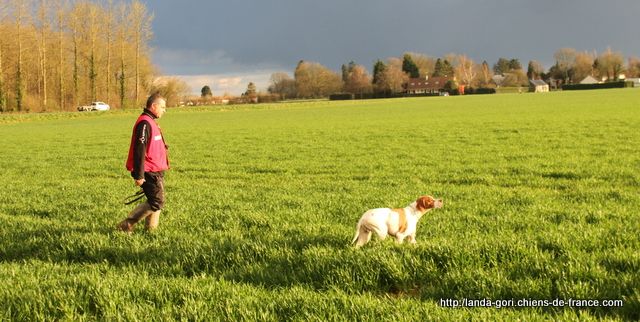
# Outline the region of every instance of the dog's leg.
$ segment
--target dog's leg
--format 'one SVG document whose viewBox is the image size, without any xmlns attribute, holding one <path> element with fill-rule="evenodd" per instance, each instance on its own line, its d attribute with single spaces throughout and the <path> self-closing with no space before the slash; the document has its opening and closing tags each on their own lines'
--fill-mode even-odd
<svg viewBox="0 0 640 322">
<path fill-rule="evenodd" d="M 363 226 L 361 221 L 359 221 L 356 227 L 355 235 L 351 243 L 351 244 L 356 243 L 356 247 L 359 247 L 367 243 L 368 240 L 367 235 L 370 235 L 370 232 Z"/>
<path fill-rule="evenodd" d="M 385 224 L 385 226 L 379 227 L 374 227 L 373 229 L 381 240 L 387 239 L 386 238 L 388 234 L 388 229 Z"/>
<path fill-rule="evenodd" d="M 360 247 L 370 241 L 371 237 L 371 231 L 366 228 L 362 223 L 360 220 L 357 225 L 355 235 L 353 241 L 352 239 L 352 244 L 356 243 L 355 247 Z"/>
<path fill-rule="evenodd" d="M 370 231 L 368 232 L 361 232 L 359 236 L 358 240 L 356 244 L 356 247 L 360 247 L 364 245 L 370 241 L 372 233 Z"/>
<path fill-rule="evenodd" d="M 407 238 L 411 244 L 416 244 L 417 242 L 415 236 L 416 235 L 411 235 L 407 236 Z"/>
</svg>

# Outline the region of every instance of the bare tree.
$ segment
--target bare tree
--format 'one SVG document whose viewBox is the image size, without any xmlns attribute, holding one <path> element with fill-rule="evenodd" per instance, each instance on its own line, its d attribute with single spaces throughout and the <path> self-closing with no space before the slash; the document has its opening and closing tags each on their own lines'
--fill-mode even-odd
<svg viewBox="0 0 640 322">
<path fill-rule="evenodd" d="M 65 108 L 64 78 L 65 70 L 64 66 L 65 66 L 64 44 L 65 34 L 65 12 L 68 7 L 66 0 L 57 0 L 55 5 L 56 15 L 56 26 L 58 35 L 58 92 L 59 106 L 60 110 L 64 110 Z"/>
<path fill-rule="evenodd" d="M 146 49 L 146 44 L 152 36 L 151 23 L 153 19 L 153 15 L 148 14 L 146 7 L 138 0 L 134 0 L 131 4 L 129 14 L 133 34 L 133 38 L 135 49 L 135 99 L 136 107 L 139 102 L 140 82 L 140 69 L 141 61 L 140 57 Z"/>
<path fill-rule="evenodd" d="M 623 55 L 619 52 L 614 52 L 608 47 L 604 53 L 597 57 L 596 61 L 594 63 L 595 67 L 598 71 L 601 76 L 606 77 L 610 81 L 616 81 L 619 75 L 624 72 L 624 60 Z"/>
<path fill-rule="evenodd" d="M 120 63 L 120 70 L 118 74 L 119 93 L 120 103 L 120 108 L 123 109 L 125 108 L 126 93 L 126 79 L 125 60 L 126 54 L 125 49 L 128 39 L 127 30 L 129 26 L 128 21 L 126 14 L 129 9 L 126 4 L 120 3 L 117 8 L 118 16 L 119 20 L 117 24 L 119 25 L 118 32 L 118 39 L 120 50 L 120 55 L 119 59 Z"/>
<path fill-rule="evenodd" d="M 31 5 L 30 1 L 26 0 L 15 0 L 13 9 L 15 18 L 16 38 L 17 48 L 16 75 L 16 79 L 15 83 L 16 91 L 15 95 L 16 99 L 16 107 L 18 111 L 23 111 L 23 102 L 25 91 L 23 81 L 23 48 L 24 26 L 28 24 L 25 22 L 29 19 L 30 15 L 29 9 Z M 28 105 L 25 110 L 28 111 Z"/>
<path fill-rule="evenodd" d="M 45 111 L 47 108 L 47 43 L 46 39 L 50 32 L 49 17 L 49 6 L 46 0 L 40 0 L 38 10 L 38 16 L 40 24 L 40 40 L 39 44 L 40 64 L 39 63 L 41 74 L 40 72 L 41 86 L 41 110 Z"/>
<path fill-rule="evenodd" d="M 587 52 L 579 52 L 581 53 L 576 53 L 574 62 L 573 66 L 572 77 L 574 80 L 574 82 L 578 82 L 588 76 L 593 76 L 593 65 L 595 58 L 593 55 Z"/>
<path fill-rule="evenodd" d="M 189 92 L 189 86 L 182 80 L 178 78 L 174 77 L 158 77 L 152 82 L 150 89 L 153 92 L 159 92 L 166 100 L 167 106 L 177 106 L 181 99 L 186 96 Z"/>
<path fill-rule="evenodd" d="M 570 72 L 574 65 L 576 53 L 575 49 L 571 48 L 560 48 L 554 55 L 556 62 L 556 67 L 558 71 L 562 76 L 564 78 L 564 82 L 567 83 L 569 82 L 571 77 Z"/>
<path fill-rule="evenodd" d="M 477 70 L 474 62 L 470 58 L 465 55 L 457 55 L 454 60 L 454 72 L 458 79 L 460 83 L 468 86 L 472 86 L 477 74 Z"/>
<path fill-rule="evenodd" d="M 388 67 L 393 66 L 399 68 L 401 71 L 402 69 L 402 59 L 397 57 L 389 57 L 387 60 L 387 65 Z"/>
<path fill-rule="evenodd" d="M 540 62 L 534 60 L 530 60 L 528 65 L 527 72 L 527 77 L 530 79 L 540 79 L 544 71 L 544 70 Z"/>
<path fill-rule="evenodd" d="M 80 7 L 76 3 L 73 7 L 67 16 L 68 16 L 68 26 L 70 30 L 72 39 L 73 63 L 73 70 L 72 74 L 73 80 L 73 105 L 78 106 L 79 92 L 79 45 L 81 32 L 80 31 L 80 25 L 83 14 Z"/>
<path fill-rule="evenodd" d="M 0 27 L 2 34 L 12 36 L 0 38 L 0 100 L 6 98 L 0 109 L 26 111 L 33 109 L 47 110 L 57 105 L 61 111 L 72 105 L 78 105 L 80 100 L 85 101 L 105 97 L 108 102 L 118 83 L 121 87 L 121 106 L 127 99 L 143 93 L 151 86 L 156 72 L 150 61 L 148 51 L 150 20 L 142 3 L 138 1 L 138 9 L 131 14 L 126 1 L 116 0 L 93 1 L 89 0 L 0 0 Z M 137 82 L 137 94 L 132 89 L 127 91 L 125 80 L 132 79 L 135 75 Z M 137 33 L 132 26 L 139 17 L 143 22 Z M 132 72 L 134 60 L 136 65 L 137 75 Z M 119 83 L 113 77 L 123 81 Z"/>
<path fill-rule="evenodd" d="M 340 91 L 342 87 L 342 80 L 340 75 L 330 70 L 318 63 L 310 62 L 300 61 L 295 71 L 296 90 L 298 97 L 307 98 L 316 98 L 325 97 L 332 93 Z"/>
<path fill-rule="evenodd" d="M 87 42 L 89 47 L 88 66 L 90 90 L 90 100 L 93 101 L 97 100 L 97 79 L 98 75 L 97 68 L 96 46 L 98 31 L 98 6 L 92 3 L 87 3 L 86 9 L 85 19 L 83 19 L 83 25 L 84 33 L 87 38 Z"/>
<path fill-rule="evenodd" d="M 404 84 L 408 81 L 408 75 L 402 71 L 401 64 L 401 60 L 399 65 L 397 62 L 398 58 L 390 58 L 386 67 L 379 77 L 377 84 L 377 91 L 381 92 L 392 93 L 390 94 L 402 92 L 404 88 Z"/>
<path fill-rule="evenodd" d="M 296 93 L 296 86 L 295 80 L 290 77 L 287 73 L 278 72 L 272 74 L 270 78 L 271 84 L 268 89 L 269 93 L 281 95 L 280 96 L 281 99 L 291 98 L 295 97 Z"/>
<path fill-rule="evenodd" d="M 640 77 L 640 58 L 635 56 L 633 57 L 629 57 L 628 60 L 628 65 L 627 69 L 628 77 L 632 77 L 637 78 L 635 77 Z"/>
<path fill-rule="evenodd" d="M 3 75 L 4 71 L 2 65 L 2 58 L 3 48 L 2 50 L 3 45 L 1 41 L 0 43 L 0 112 L 4 112 L 7 108 L 6 103 L 6 96 L 4 86 L 4 77 Z"/>
<path fill-rule="evenodd" d="M 105 75 L 106 85 L 106 101 L 110 103 L 111 77 L 111 67 L 112 53 L 114 26 L 114 7 L 113 0 L 108 0 L 105 8 L 106 12 L 104 18 L 106 25 L 106 30 L 105 34 L 106 38 L 106 71 Z"/>
<path fill-rule="evenodd" d="M 514 86 L 527 86 L 528 84 L 528 79 L 526 73 L 521 69 L 514 69 L 516 70 L 512 70 L 508 73 L 503 74 L 505 77 L 501 85 L 502 86 L 507 86 L 505 87 Z"/>
<path fill-rule="evenodd" d="M 357 94 L 370 93 L 372 90 L 371 82 L 371 78 L 368 73 L 365 67 L 361 65 L 354 65 L 348 74 L 344 86 L 347 93 Z"/>
<path fill-rule="evenodd" d="M 4 71 L 2 63 L 3 61 L 3 53 L 4 39 L 0 39 L 0 112 L 4 112 L 7 108 L 7 100 L 5 88 Z M 0 22 L 4 20 L 8 14 L 8 4 L 3 2 L 0 6 Z M 0 24 L 0 34 L 5 34 L 4 26 Z"/>
<path fill-rule="evenodd" d="M 413 61 L 416 65 L 418 67 L 419 71 L 420 78 L 424 78 L 431 75 L 433 73 L 435 66 L 435 59 L 426 55 L 412 52 L 405 53 L 410 55 Z"/>
<path fill-rule="evenodd" d="M 492 75 L 492 70 L 489 66 L 489 65 L 486 61 L 482 61 L 484 62 L 477 67 L 478 70 L 476 78 L 476 82 L 479 87 L 487 88 L 488 87 L 494 86 L 492 83 L 493 73 Z"/>
</svg>

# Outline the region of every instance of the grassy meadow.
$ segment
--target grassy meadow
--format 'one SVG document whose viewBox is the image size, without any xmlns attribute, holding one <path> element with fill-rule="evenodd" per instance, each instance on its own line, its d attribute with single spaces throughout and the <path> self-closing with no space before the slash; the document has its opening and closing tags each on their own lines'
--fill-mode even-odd
<svg viewBox="0 0 640 322">
<path fill-rule="evenodd" d="M 141 224 L 131 236 L 113 230 L 132 207 L 123 205 L 123 198 L 137 191 L 124 167 L 132 126 L 140 110 L 0 116 L 0 320 L 255 320 L 292 321 L 395 320 L 640 320 L 640 90 L 612 90 L 333 102 L 324 101 L 245 106 L 170 109 L 159 122 L 170 147 L 171 170 L 166 173 L 167 202 L 157 232 L 145 233 Z M 404 207 L 424 193 L 444 199 L 444 207 L 426 214 L 418 225 L 417 246 L 377 240 L 358 250 L 350 246 L 356 222 L 367 208 Z M 622 300 L 623 307 L 530 306 L 515 307 L 518 300 Z M 444 307 L 443 299 L 514 300 L 508 307 Z"/>
</svg>

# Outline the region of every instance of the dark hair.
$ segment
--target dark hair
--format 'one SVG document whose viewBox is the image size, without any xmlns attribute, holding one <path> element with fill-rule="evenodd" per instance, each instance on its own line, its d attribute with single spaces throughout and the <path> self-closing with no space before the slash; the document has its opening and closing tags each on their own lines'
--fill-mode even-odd
<svg viewBox="0 0 640 322">
<path fill-rule="evenodd" d="M 146 109 L 150 109 L 153 103 L 160 99 L 161 99 L 165 98 L 158 92 L 156 92 L 149 96 L 149 97 L 147 100 L 146 105 Z"/>
</svg>

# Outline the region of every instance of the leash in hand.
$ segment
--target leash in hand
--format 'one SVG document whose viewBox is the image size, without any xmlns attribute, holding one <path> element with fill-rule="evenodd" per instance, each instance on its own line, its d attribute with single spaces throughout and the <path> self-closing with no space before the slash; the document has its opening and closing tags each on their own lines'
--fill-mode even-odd
<svg viewBox="0 0 640 322">
<path fill-rule="evenodd" d="M 129 205 L 143 198 L 144 196 L 144 190 L 140 190 L 131 196 L 125 197 L 124 202 L 125 205 Z"/>
</svg>

